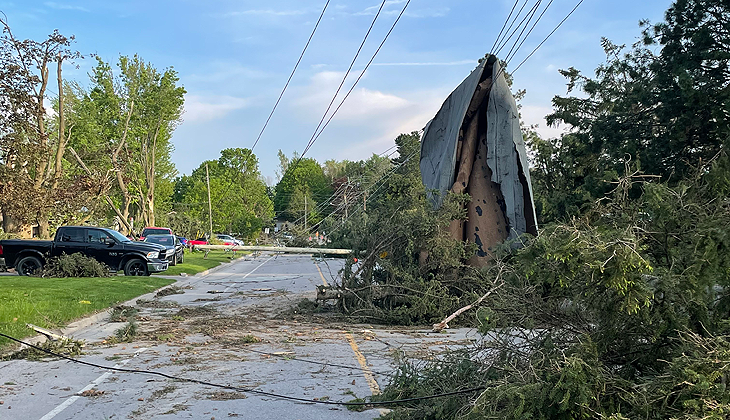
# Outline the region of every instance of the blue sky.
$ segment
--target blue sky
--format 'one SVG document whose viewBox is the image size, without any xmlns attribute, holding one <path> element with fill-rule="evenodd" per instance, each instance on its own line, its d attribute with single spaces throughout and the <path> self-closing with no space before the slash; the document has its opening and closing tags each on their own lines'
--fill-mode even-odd
<svg viewBox="0 0 730 420">
<path fill-rule="evenodd" d="M 77 38 L 76 48 L 83 53 L 95 53 L 114 63 L 119 55 L 137 54 L 159 68 L 174 67 L 187 91 L 184 121 L 175 131 L 173 160 L 181 173 L 189 173 L 204 160 L 217 158 L 221 149 L 229 147 L 251 147 L 300 53 L 326 0 L 214 1 L 184 0 L 52 1 L 0 1 L 0 5 L 17 37 L 40 39 L 55 29 Z M 476 60 L 488 52 L 513 4 L 513 0 L 412 0 L 403 18 L 350 98 L 308 154 L 321 162 L 327 159 L 361 159 L 390 148 L 397 134 L 421 129 L 438 109 L 445 98 L 476 65 Z M 304 148 L 370 24 L 380 0 L 333 0 L 283 100 L 255 151 L 263 174 L 272 183 L 278 162 L 276 151 L 281 148 L 287 155 Z M 551 98 L 566 93 L 565 82 L 558 69 L 572 66 L 591 74 L 604 57 L 599 42 L 602 35 L 616 42 L 631 44 L 639 36 L 639 19 L 661 20 L 670 0 L 608 1 L 586 0 L 570 18 L 515 74 L 515 88 L 528 90 L 521 109 L 525 123 L 538 125 L 543 136 L 556 136 L 561 128 L 548 128 L 542 118 L 551 111 Z M 555 0 L 511 63 L 514 68 L 571 10 L 578 0 Z M 405 0 L 389 0 L 347 82 L 354 81 L 400 11 Z M 79 70 L 68 66 L 64 76 L 86 84 L 93 60 L 81 60 Z"/>
</svg>

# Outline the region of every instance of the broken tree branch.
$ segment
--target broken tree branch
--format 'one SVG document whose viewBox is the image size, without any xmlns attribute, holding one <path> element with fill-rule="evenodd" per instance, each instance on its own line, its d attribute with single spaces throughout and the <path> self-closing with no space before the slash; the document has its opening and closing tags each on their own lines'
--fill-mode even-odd
<svg viewBox="0 0 730 420">
<path fill-rule="evenodd" d="M 104 197 L 106 201 L 115 212 L 119 218 L 121 223 L 124 224 L 127 229 L 131 232 L 131 227 L 126 220 L 119 210 L 114 204 L 110 197 L 106 194 Z M 85 171 L 89 176 L 93 176 L 93 174 L 80 157 L 72 147 L 68 147 L 69 152 L 72 154 L 79 164 Z"/>
<path fill-rule="evenodd" d="M 473 303 L 461 308 L 449 316 L 439 323 L 434 324 L 432 328 L 434 332 L 441 332 L 443 329 L 448 328 L 448 323 L 460 315 L 464 312 L 469 310 L 478 305 L 482 302 L 493 293 L 501 287 L 505 283 L 501 282 L 488 291 L 476 301 Z M 498 277 L 498 280 L 501 276 L 501 268 Z"/>
</svg>

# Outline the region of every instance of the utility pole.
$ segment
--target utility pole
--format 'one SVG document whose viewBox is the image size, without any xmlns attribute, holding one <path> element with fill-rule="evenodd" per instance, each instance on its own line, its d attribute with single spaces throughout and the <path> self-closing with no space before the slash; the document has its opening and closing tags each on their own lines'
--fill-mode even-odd
<svg viewBox="0 0 730 420">
<path fill-rule="evenodd" d="M 348 208 L 347 193 L 349 189 L 350 183 L 350 179 L 348 175 L 347 179 L 347 183 L 345 187 L 344 194 L 344 206 L 345 204 L 344 213 L 344 217 L 343 221 L 347 219 L 348 219 Z"/>
<path fill-rule="evenodd" d="M 304 222 L 305 232 L 307 229 L 307 197 L 305 194 L 304 199 Z"/>
<path fill-rule="evenodd" d="M 367 189 L 364 193 L 363 200 L 363 211 L 367 211 L 366 205 L 367 199 Z"/>
<path fill-rule="evenodd" d="M 208 163 L 206 163 L 206 174 L 207 190 L 208 194 L 209 214 L 209 239 L 212 239 L 213 234 L 212 233 L 212 209 L 211 198 L 210 189 L 209 174 Z"/>
</svg>

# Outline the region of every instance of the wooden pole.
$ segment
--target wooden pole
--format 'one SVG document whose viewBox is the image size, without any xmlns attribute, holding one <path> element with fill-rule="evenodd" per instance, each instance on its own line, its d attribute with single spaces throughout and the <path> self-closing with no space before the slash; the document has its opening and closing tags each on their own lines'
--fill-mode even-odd
<svg viewBox="0 0 730 420">
<path fill-rule="evenodd" d="M 344 216 L 345 221 L 348 217 L 348 206 L 347 197 L 347 193 L 345 190 L 344 197 L 344 204 L 345 206 L 344 211 L 345 209 Z"/>
<path fill-rule="evenodd" d="M 211 196 L 210 189 L 209 174 L 208 163 L 206 163 L 206 173 L 207 191 L 208 195 L 209 213 L 209 237 L 211 240 L 213 235 L 212 230 L 212 211 Z"/>
</svg>

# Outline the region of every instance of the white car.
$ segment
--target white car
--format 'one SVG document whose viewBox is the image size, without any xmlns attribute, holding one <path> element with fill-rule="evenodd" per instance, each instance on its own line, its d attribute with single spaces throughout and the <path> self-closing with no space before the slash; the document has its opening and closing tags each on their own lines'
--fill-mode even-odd
<svg viewBox="0 0 730 420">
<path fill-rule="evenodd" d="M 233 237 L 229 235 L 223 234 L 215 234 L 216 238 L 222 241 L 232 243 L 238 246 L 243 246 L 244 242 Z"/>
</svg>

